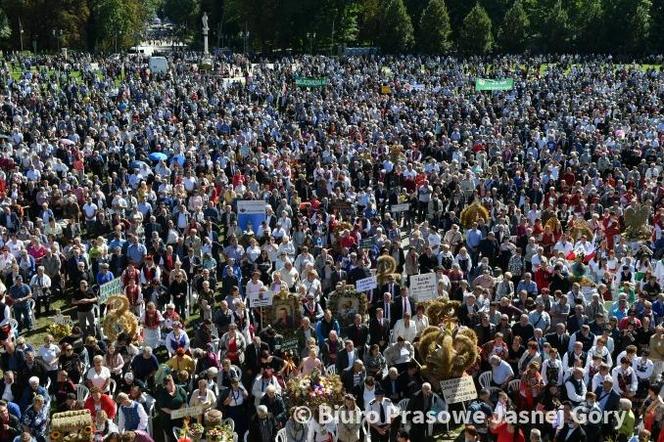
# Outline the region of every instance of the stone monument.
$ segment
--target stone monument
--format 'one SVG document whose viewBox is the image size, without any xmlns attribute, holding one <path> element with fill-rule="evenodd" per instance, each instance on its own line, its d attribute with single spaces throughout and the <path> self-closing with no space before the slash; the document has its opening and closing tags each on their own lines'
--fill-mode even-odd
<svg viewBox="0 0 664 442">
<path fill-rule="evenodd" d="M 202 27 L 203 41 L 204 47 L 203 51 L 204 55 L 209 55 L 208 38 L 209 29 L 208 22 L 208 17 L 206 12 L 204 12 L 202 18 Z"/>
</svg>

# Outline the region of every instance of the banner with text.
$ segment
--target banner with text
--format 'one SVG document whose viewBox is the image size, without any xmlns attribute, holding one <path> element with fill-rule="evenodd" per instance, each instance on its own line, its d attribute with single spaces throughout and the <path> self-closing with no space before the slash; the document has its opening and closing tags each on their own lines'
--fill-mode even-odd
<svg viewBox="0 0 664 442">
<path fill-rule="evenodd" d="M 123 294 L 123 289 L 121 279 L 122 278 L 118 277 L 100 286 L 99 289 L 98 303 L 102 304 L 106 303 L 109 297 L 114 295 Z"/>
<path fill-rule="evenodd" d="M 466 376 L 461 378 L 444 380 L 440 382 L 441 389 L 445 400 L 448 405 L 451 404 L 469 401 L 477 398 L 478 396 L 474 382 L 472 377 Z"/>
<path fill-rule="evenodd" d="M 512 90 L 514 86 L 514 81 L 512 78 L 500 79 L 496 80 L 492 79 L 487 79 L 477 78 L 475 85 L 476 91 L 501 91 Z"/>
<path fill-rule="evenodd" d="M 410 279 L 410 294 L 416 301 L 420 302 L 437 298 L 437 282 L 435 273 L 426 273 L 428 274 L 412 275 Z"/>
<path fill-rule="evenodd" d="M 246 231 L 248 226 L 251 225 L 252 231 L 256 232 L 261 223 L 266 219 L 266 204 L 264 200 L 240 200 L 237 202 L 238 216 L 238 225 L 242 231 Z"/>
<path fill-rule="evenodd" d="M 366 292 L 372 289 L 378 288 L 377 287 L 377 280 L 376 276 L 372 276 L 370 277 L 361 279 L 356 281 L 356 291 L 359 292 Z"/>
<path fill-rule="evenodd" d="M 301 77 L 295 79 L 296 87 L 311 87 L 313 88 L 324 87 L 328 84 L 328 80 L 324 77 L 318 78 L 313 78 Z"/>
</svg>

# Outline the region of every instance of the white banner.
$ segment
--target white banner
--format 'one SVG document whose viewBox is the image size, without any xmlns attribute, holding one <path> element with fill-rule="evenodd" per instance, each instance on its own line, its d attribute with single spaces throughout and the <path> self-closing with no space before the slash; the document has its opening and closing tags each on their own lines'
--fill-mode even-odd
<svg viewBox="0 0 664 442">
<path fill-rule="evenodd" d="M 202 415 L 205 411 L 211 405 L 197 405 L 197 406 L 181 408 L 176 410 L 172 410 L 170 415 L 172 419 L 179 419 L 185 417 L 189 417 Z"/>
<path fill-rule="evenodd" d="M 469 401 L 477 398 L 478 396 L 474 382 L 472 377 L 466 376 L 461 378 L 444 380 L 440 382 L 441 389 L 445 400 L 448 405 L 456 403 Z"/>
<path fill-rule="evenodd" d="M 410 278 L 410 294 L 416 301 L 420 302 L 437 298 L 437 288 L 436 273 L 426 273 L 428 274 L 412 275 Z"/>
<path fill-rule="evenodd" d="M 356 292 L 366 292 L 373 289 L 377 288 L 377 280 L 376 276 L 369 276 L 371 277 L 364 278 L 356 281 Z"/>
</svg>

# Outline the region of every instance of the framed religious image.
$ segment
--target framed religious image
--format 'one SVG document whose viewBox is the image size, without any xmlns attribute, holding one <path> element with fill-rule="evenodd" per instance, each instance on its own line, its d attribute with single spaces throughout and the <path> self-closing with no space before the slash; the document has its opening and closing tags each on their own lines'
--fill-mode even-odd
<svg viewBox="0 0 664 442">
<path fill-rule="evenodd" d="M 301 303 L 299 297 L 295 294 L 283 290 L 274 295 L 271 307 L 264 307 L 265 325 L 270 325 L 278 331 L 284 331 L 290 329 L 294 329 L 300 325 L 301 319 Z"/>
<path fill-rule="evenodd" d="M 332 312 L 334 317 L 339 321 L 342 327 L 351 325 L 356 314 L 365 315 L 367 312 L 367 306 L 368 302 L 366 294 L 361 292 L 357 292 L 355 286 L 351 285 L 345 285 L 339 284 L 334 292 L 330 296 L 328 306 Z"/>
</svg>

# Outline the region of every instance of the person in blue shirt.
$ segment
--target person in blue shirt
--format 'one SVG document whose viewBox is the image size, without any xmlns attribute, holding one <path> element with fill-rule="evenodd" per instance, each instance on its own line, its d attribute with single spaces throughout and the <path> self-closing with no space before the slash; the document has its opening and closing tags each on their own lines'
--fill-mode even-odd
<svg viewBox="0 0 664 442">
<path fill-rule="evenodd" d="M 519 293 L 523 290 L 527 292 L 529 297 L 536 297 L 538 293 L 538 288 L 536 283 L 532 279 L 532 275 L 528 272 L 524 274 L 524 278 L 519 282 L 516 288 L 516 292 Z"/>
<path fill-rule="evenodd" d="M 316 333 L 319 347 L 321 347 L 321 349 L 329 335 L 329 331 L 335 330 L 338 336 L 340 333 L 340 326 L 338 321 L 332 317 L 332 313 L 329 309 L 325 310 L 323 318 L 317 323 L 316 328 Z"/>
<path fill-rule="evenodd" d="M 482 239 L 482 232 L 478 227 L 478 223 L 474 222 L 471 227 L 466 233 L 466 243 L 468 247 L 468 251 L 470 252 L 473 261 L 477 261 L 477 249 Z"/>
<path fill-rule="evenodd" d="M 145 245 L 139 242 L 136 236 L 132 235 L 126 252 L 127 257 L 130 262 L 134 262 L 139 268 L 143 263 L 144 259 L 147 254 L 147 249 Z"/>
<path fill-rule="evenodd" d="M 25 284 L 23 281 L 23 277 L 19 275 L 15 279 L 15 283 L 9 290 L 9 294 L 13 302 L 13 306 L 15 317 L 18 323 L 18 331 L 24 328 L 32 329 L 32 316 L 29 311 L 30 307 L 27 301 L 32 298 L 32 292 L 29 285 Z"/>
<path fill-rule="evenodd" d="M 101 286 L 103 284 L 111 281 L 115 278 L 113 273 L 109 269 L 109 263 L 101 263 L 99 272 L 97 273 L 96 280 L 97 285 Z"/>
</svg>

